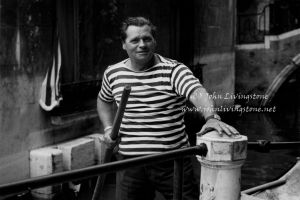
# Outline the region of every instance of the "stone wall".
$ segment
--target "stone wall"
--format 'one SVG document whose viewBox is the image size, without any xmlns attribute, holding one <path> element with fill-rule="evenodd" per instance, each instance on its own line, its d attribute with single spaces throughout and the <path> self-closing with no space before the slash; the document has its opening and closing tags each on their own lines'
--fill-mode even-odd
<svg viewBox="0 0 300 200">
<path fill-rule="evenodd" d="M 195 51 L 194 62 L 195 64 L 199 63 L 203 65 L 202 72 L 203 84 L 211 94 L 215 93 L 221 97 L 219 98 L 215 98 L 216 105 L 232 105 L 234 101 L 231 99 L 224 99 L 224 95 L 227 93 L 232 94 L 235 92 L 235 79 L 234 75 L 235 71 L 235 54 L 234 50 L 235 42 L 236 4 L 235 0 L 220 1 L 214 0 L 207 0 L 203 1 L 197 1 L 195 9 L 197 9 L 195 27 L 196 31 L 195 42 Z"/>
<path fill-rule="evenodd" d="M 294 31 L 277 36 L 272 36 L 266 37 L 266 41 L 264 44 L 250 45 L 241 45 L 237 47 L 236 54 L 236 93 L 245 94 L 253 94 L 264 95 L 267 89 L 270 85 L 279 72 L 291 62 L 292 58 L 298 54 L 300 50 L 300 33 L 299 29 Z M 254 105 L 258 105 L 261 101 L 251 101 L 247 103 Z M 245 103 L 244 101 L 239 103 Z"/>
<path fill-rule="evenodd" d="M 96 113 L 87 113 L 83 112 L 76 115 L 65 116 L 64 118 L 42 110 L 39 105 L 40 92 L 40 88 L 48 68 L 52 63 L 52 44 L 55 14 L 54 16 L 55 1 L 50 0 L 34 1 L 21 1 L 14 0 L 10 1 L 1 1 L 0 10 L 0 93 L 0 175 L 0 184 L 27 178 L 29 177 L 29 150 L 52 144 L 72 138 L 87 134 L 99 129 L 99 124 Z"/>
</svg>

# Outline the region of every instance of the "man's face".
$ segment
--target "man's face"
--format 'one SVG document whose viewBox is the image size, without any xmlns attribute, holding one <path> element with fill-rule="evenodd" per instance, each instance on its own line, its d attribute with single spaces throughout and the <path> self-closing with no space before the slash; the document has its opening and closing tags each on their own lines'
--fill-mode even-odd
<svg viewBox="0 0 300 200">
<path fill-rule="evenodd" d="M 126 31 L 127 36 L 122 46 L 125 51 L 126 49 L 126 51 L 128 55 L 131 60 L 137 63 L 143 64 L 147 64 L 151 59 L 154 53 L 155 48 L 156 46 L 156 42 L 151 33 L 151 28 L 147 25 L 141 27 L 137 26 L 128 26 L 127 30 Z"/>
</svg>

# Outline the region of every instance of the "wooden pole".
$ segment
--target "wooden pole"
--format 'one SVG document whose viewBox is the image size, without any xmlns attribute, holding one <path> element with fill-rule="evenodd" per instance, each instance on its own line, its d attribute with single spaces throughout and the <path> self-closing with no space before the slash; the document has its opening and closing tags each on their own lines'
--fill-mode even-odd
<svg viewBox="0 0 300 200">
<path fill-rule="evenodd" d="M 182 200 L 183 186 L 183 161 L 184 163 L 183 159 L 184 159 L 182 156 L 181 158 L 175 159 L 174 162 L 174 173 L 173 190 L 173 200 Z"/>
<path fill-rule="evenodd" d="M 129 86 L 125 86 L 122 95 L 121 99 L 113 124 L 112 130 L 110 136 L 112 140 L 116 140 L 118 136 L 119 131 L 123 116 L 126 106 L 127 100 L 128 100 L 131 89 L 131 87 Z M 103 148 L 103 150 L 101 153 L 103 157 L 100 162 L 100 164 L 110 162 L 113 152 L 113 148 L 110 144 L 108 147 L 103 138 L 102 144 Z M 99 200 L 102 189 L 104 184 L 105 178 L 105 174 L 98 176 L 92 199 L 93 200 Z"/>
</svg>

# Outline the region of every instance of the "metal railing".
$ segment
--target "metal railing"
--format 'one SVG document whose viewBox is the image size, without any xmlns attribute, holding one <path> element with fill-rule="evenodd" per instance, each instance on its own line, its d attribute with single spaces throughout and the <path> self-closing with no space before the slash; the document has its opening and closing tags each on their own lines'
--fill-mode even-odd
<svg viewBox="0 0 300 200">
<path fill-rule="evenodd" d="M 99 175 L 114 172 L 128 168 L 133 167 L 161 162 L 170 160 L 174 160 L 174 171 L 173 194 L 173 199 L 178 200 L 182 199 L 183 168 L 183 157 L 189 155 L 195 155 L 206 156 L 207 152 L 207 148 L 205 144 L 202 144 L 195 146 L 171 151 L 164 153 L 133 158 L 89 167 L 75 170 L 57 173 L 50 175 L 37 177 L 19 181 L 11 183 L 5 184 L 0 185 L 0 195 L 16 194 L 47 186 L 60 184 L 75 181 L 91 178 Z M 248 142 L 248 150 L 255 150 L 261 152 L 267 152 L 271 150 L 298 148 L 300 147 L 300 141 L 290 142 L 272 142 L 265 140 L 259 140 L 256 142 Z"/>
<path fill-rule="evenodd" d="M 15 194 L 30 190 L 47 186 L 85 179 L 97 176 L 101 174 L 109 173 L 114 172 L 128 168 L 133 167 L 150 164 L 157 163 L 169 160 L 174 160 L 174 173 L 173 196 L 173 200 L 178 200 L 182 199 L 182 192 L 183 170 L 183 157 L 189 155 L 196 155 L 205 156 L 207 153 L 207 148 L 205 144 L 201 144 L 196 146 L 175 150 L 164 153 L 133 158 L 99 165 L 89 167 L 70 171 L 57 173 L 50 175 L 32 178 L 16 182 L 0 185 L 0 195 Z"/>
<path fill-rule="evenodd" d="M 268 4 L 262 8 L 261 12 L 251 13 L 245 13 L 241 12 L 237 14 L 237 43 L 239 44 L 254 43 L 263 42 L 265 35 L 276 35 L 296 29 L 300 28 L 300 15 L 297 13 L 300 7 L 300 3 L 296 1 L 275 1 L 274 3 Z"/>
</svg>

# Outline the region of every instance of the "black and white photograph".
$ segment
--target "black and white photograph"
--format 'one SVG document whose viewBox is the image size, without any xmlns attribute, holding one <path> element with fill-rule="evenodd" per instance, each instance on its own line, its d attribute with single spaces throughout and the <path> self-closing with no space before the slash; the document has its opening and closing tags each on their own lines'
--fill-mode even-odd
<svg viewBox="0 0 300 200">
<path fill-rule="evenodd" d="M 300 0 L 0 0 L 0 200 L 300 200 L 300 16 Z"/>
</svg>

